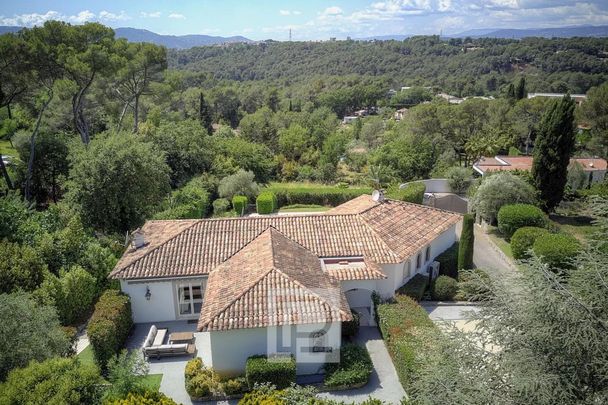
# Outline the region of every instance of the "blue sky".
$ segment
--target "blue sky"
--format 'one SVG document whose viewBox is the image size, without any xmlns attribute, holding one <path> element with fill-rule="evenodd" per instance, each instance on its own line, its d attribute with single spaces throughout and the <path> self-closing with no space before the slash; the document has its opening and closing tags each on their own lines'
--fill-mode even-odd
<svg viewBox="0 0 608 405">
<path fill-rule="evenodd" d="M 234 0 L 164 1 L 158 0 L 52 1 L 2 0 L 0 4 L 0 25 L 19 25 L 30 26 L 40 24 L 49 19 L 58 19 L 77 24 L 87 21 L 98 21 L 112 27 L 128 27 L 143 28 L 162 34 L 242 35 L 255 40 L 267 39 L 286 40 L 291 27 L 294 40 L 311 40 L 350 36 L 354 38 L 379 35 L 455 33 L 474 28 L 521 28 L 608 24 L 608 0 L 567 1 L 562 0 L 390 0 L 280 1 L 276 0 L 240 1 Z"/>
</svg>

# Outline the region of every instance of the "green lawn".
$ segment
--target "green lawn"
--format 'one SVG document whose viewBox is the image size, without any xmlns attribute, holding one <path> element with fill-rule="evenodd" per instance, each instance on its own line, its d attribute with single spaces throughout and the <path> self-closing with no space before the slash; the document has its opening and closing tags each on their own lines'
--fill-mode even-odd
<svg viewBox="0 0 608 405">
<path fill-rule="evenodd" d="M 559 215 L 555 214 L 550 216 L 551 222 L 563 232 L 572 236 L 573 236 L 582 242 L 586 241 L 592 233 L 594 233 L 598 228 L 591 223 L 592 218 L 584 216 L 568 215 Z"/>
<path fill-rule="evenodd" d="M 498 229 L 490 226 L 487 234 L 489 237 L 499 248 L 506 256 L 513 260 L 513 255 L 511 250 L 510 243 L 499 233 Z"/>
<path fill-rule="evenodd" d="M 9 141 L 7 140 L 0 140 L 0 154 L 3 155 L 17 156 L 17 151 L 11 146 Z"/>
<path fill-rule="evenodd" d="M 142 377 L 142 381 L 144 386 L 148 389 L 152 391 L 159 391 L 160 385 L 163 375 L 161 374 L 149 374 Z M 77 359 L 78 358 L 82 364 L 92 365 L 96 365 L 94 358 L 92 347 L 89 344 L 82 352 L 77 355 Z"/>
</svg>

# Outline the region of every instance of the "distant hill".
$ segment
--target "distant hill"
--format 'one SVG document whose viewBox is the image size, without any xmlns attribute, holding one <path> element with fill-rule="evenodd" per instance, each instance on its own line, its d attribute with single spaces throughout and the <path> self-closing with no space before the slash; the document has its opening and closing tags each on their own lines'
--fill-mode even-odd
<svg viewBox="0 0 608 405">
<path fill-rule="evenodd" d="M 563 38 L 580 37 L 608 37 L 608 25 L 603 26 L 584 26 L 568 27 L 552 28 L 530 29 L 476 29 L 465 31 L 457 34 L 449 35 L 447 37 L 458 38 L 470 37 L 473 38 L 501 38 L 518 39 L 528 37 L 543 37 L 548 38 L 559 37 Z"/>
<path fill-rule="evenodd" d="M 249 43 L 254 41 L 242 36 L 223 37 L 219 36 L 199 35 L 185 35 L 181 36 L 167 35 L 163 35 L 157 34 L 148 30 L 125 27 L 126 28 L 117 28 L 114 30 L 117 38 L 124 38 L 131 42 L 148 42 L 168 47 L 166 48 L 185 49 L 197 46 L 214 45 L 228 43 L 235 43 L 240 42 Z M 0 35 L 9 32 L 16 32 L 23 28 L 19 26 L 0 26 Z"/>
</svg>

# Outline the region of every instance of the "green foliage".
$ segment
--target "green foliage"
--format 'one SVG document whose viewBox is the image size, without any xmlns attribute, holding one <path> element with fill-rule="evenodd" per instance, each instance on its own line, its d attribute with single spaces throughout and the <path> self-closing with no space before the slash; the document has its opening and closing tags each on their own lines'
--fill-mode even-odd
<svg viewBox="0 0 608 405">
<path fill-rule="evenodd" d="M 469 214 L 465 214 L 463 217 L 463 221 L 461 234 L 459 242 L 457 267 L 458 271 L 465 269 L 469 269 L 473 267 L 474 243 L 475 236 L 474 235 L 474 223 L 475 221 L 473 215 Z"/>
<path fill-rule="evenodd" d="M 458 292 L 455 297 L 457 300 L 474 301 L 486 301 L 491 298 L 492 288 L 490 277 L 484 270 L 478 269 L 465 270 L 467 269 L 459 271 L 458 288 Z"/>
<path fill-rule="evenodd" d="M 198 177 L 191 180 L 182 187 L 172 192 L 168 202 L 169 208 L 154 215 L 154 219 L 196 219 L 203 218 L 209 212 L 209 195 L 205 188 L 207 185 L 205 179 Z"/>
<path fill-rule="evenodd" d="M 465 194 L 470 184 L 472 178 L 470 169 L 462 167 L 450 167 L 446 172 L 445 176 L 452 191 L 453 192 L 459 194 Z"/>
<path fill-rule="evenodd" d="M 311 183 L 272 183 L 266 188 L 275 194 L 280 208 L 286 205 L 301 204 L 315 204 L 323 206 L 336 206 L 350 200 L 363 194 L 371 194 L 371 188 L 353 187 L 345 189 L 339 187 L 322 185 Z"/>
<path fill-rule="evenodd" d="M 129 393 L 126 398 L 113 401 L 107 402 L 108 405 L 179 405 L 177 403 L 167 396 L 158 392 L 146 391 L 142 394 Z"/>
<path fill-rule="evenodd" d="M 419 302 L 423 297 L 428 285 L 428 277 L 422 274 L 417 274 L 408 281 L 408 282 L 397 290 L 398 293 L 405 295 Z"/>
<path fill-rule="evenodd" d="M 238 378 L 229 379 L 222 382 L 222 389 L 226 395 L 231 395 L 240 394 L 245 392 L 249 390 L 246 378 L 244 377 L 236 377 Z"/>
<path fill-rule="evenodd" d="M 17 193 L 11 192 L 1 198 L 0 199 L 0 239 L 7 239 L 11 241 L 21 241 L 23 238 L 21 234 L 20 229 L 27 219 L 30 213 L 27 206 Z"/>
<path fill-rule="evenodd" d="M 575 144 L 574 125 L 574 114 L 575 104 L 568 94 L 563 99 L 554 102 L 544 114 L 541 122 L 540 129 L 535 142 L 532 175 L 540 195 L 540 199 L 543 209 L 547 212 L 552 211 L 563 198 L 567 177 L 567 170 L 571 156 L 574 151 Z"/>
<path fill-rule="evenodd" d="M 366 348 L 355 344 L 344 344 L 340 350 L 340 359 L 339 363 L 327 363 L 324 368 L 325 373 L 324 385 L 327 387 L 350 387 L 362 385 L 367 383 L 373 370 L 373 364 Z"/>
<path fill-rule="evenodd" d="M 351 321 L 342 322 L 341 328 L 341 332 L 342 336 L 347 337 L 353 337 L 358 333 L 360 324 L 360 317 L 358 313 L 352 310 L 351 309 L 351 313 L 353 318 Z"/>
<path fill-rule="evenodd" d="M 188 362 L 185 368 L 185 383 L 187 393 L 193 398 L 202 398 L 214 395 L 221 395 L 224 391 L 224 384 L 221 380 L 219 375 L 211 368 L 205 367 L 200 358 L 195 358 Z M 230 383 L 231 389 L 234 388 L 234 383 Z"/>
<path fill-rule="evenodd" d="M 608 198 L 608 180 L 601 183 L 597 183 L 593 185 L 588 189 L 579 191 L 580 194 L 587 197 L 591 197 L 595 196 L 604 198 Z"/>
<path fill-rule="evenodd" d="M 82 365 L 75 359 L 66 358 L 53 358 L 41 362 L 33 361 L 25 368 L 16 369 L 10 372 L 6 381 L 0 385 L 0 403 L 5 404 L 64 404 L 68 405 L 95 404 L 99 403 L 101 377 L 95 367 Z"/>
<path fill-rule="evenodd" d="M 4 241 L 0 241 L 0 271 L 0 293 L 10 293 L 18 289 L 25 291 L 32 291 L 42 283 L 46 267 L 39 254 L 32 248 L 26 245 L 21 246 L 17 244 Z"/>
<path fill-rule="evenodd" d="M 86 148 L 82 146 L 73 149 L 70 155 L 70 188 L 67 196 L 78 208 L 85 223 L 101 230 L 116 232 L 123 232 L 139 226 L 158 207 L 169 190 L 169 169 L 165 162 L 162 154 L 151 144 L 132 134 L 125 133 L 97 136 Z"/>
<path fill-rule="evenodd" d="M 387 193 L 388 197 L 398 200 L 418 204 L 422 204 L 426 187 L 424 183 L 420 182 L 414 182 L 416 183 L 411 183 L 402 188 L 396 187 L 390 188 Z"/>
<path fill-rule="evenodd" d="M 440 301 L 452 301 L 458 291 L 458 282 L 454 279 L 447 276 L 441 275 L 435 279 L 431 286 L 431 294 L 434 299 Z"/>
<path fill-rule="evenodd" d="M 572 268 L 574 261 L 581 250 L 581 244 L 575 237 L 564 234 L 552 234 L 548 233 L 538 236 L 534 242 L 532 249 L 534 253 L 542 262 L 547 264 L 552 269 L 568 269 Z"/>
<path fill-rule="evenodd" d="M 89 322 L 88 329 L 88 336 L 95 355 L 95 360 L 102 370 L 106 370 L 108 363 L 112 357 L 118 354 L 128 336 L 132 326 L 132 318 L 131 307 L 129 297 L 114 290 L 108 290 L 104 292 L 95 306 L 95 310 Z"/>
<path fill-rule="evenodd" d="M 241 131 L 241 133 L 244 138 L 254 142 L 263 143 L 270 146 L 272 150 L 277 143 L 277 129 L 273 117 L 273 111 L 267 107 L 262 107 L 252 114 L 245 115 L 241 120 L 239 124 Z"/>
<path fill-rule="evenodd" d="M 288 387 L 290 384 L 295 383 L 296 377 L 296 365 L 295 360 L 292 356 L 288 357 L 273 357 L 269 358 L 264 355 L 258 355 L 247 358 L 246 367 L 246 378 L 250 388 L 253 388 L 255 384 L 270 383 L 274 385 L 279 389 Z"/>
<path fill-rule="evenodd" d="M 69 339 L 61 328 L 55 309 L 50 306 L 36 304 L 29 294 L 17 292 L 10 294 L 0 294 L 0 340 L 0 381 L 4 379 L 9 371 L 15 368 L 24 367 L 32 360 L 42 361 L 51 357 L 63 355 L 69 352 Z M 4 391 L 0 389 L 0 397 Z"/>
<path fill-rule="evenodd" d="M 521 227 L 514 232 L 511 238 L 510 243 L 512 254 L 515 259 L 524 259 L 528 257 L 528 252 L 534 244 L 537 238 L 549 232 L 547 229 L 535 227 Z"/>
<path fill-rule="evenodd" d="M 515 204 L 511 205 L 506 205 L 500 208 L 497 218 L 499 231 L 509 239 L 517 229 L 524 227 L 535 227 L 542 228 L 546 226 L 548 220 L 545 214 L 537 206 L 526 204 Z"/>
<path fill-rule="evenodd" d="M 258 196 L 256 200 L 256 210 L 258 214 L 269 214 L 274 212 L 278 207 L 276 196 L 272 192 L 262 191 Z"/>
<path fill-rule="evenodd" d="M 428 178 L 435 162 L 437 149 L 429 137 L 420 137 L 407 133 L 403 133 L 378 148 L 370 158 L 370 162 L 375 165 L 380 165 L 390 170 L 392 176 L 402 181 L 407 181 Z"/>
<path fill-rule="evenodd" d="M 214 215 L 219 216 L 223 215 L 225 213 L 229 210 L 230 206 L 230 201 L 225 198 L 221 198 L 214 201 L 213 202 L 213 211 Z"/>
<path fill-rule="evenodd" d="M 254 180 L 254 172 L 247 172 L 241 169 L 236 173 L 226 177 L 221 180 L 219 185 L 218 192 L 221 197 L 231 199 L 235 196 L 245 196 L 249 198 L 254 198 L 259 192 L 259 186 Z"/>
<path fill-rule="evenodd" d="M 439 274 L 448 276 L 452 278 L 458 278 L 458 266 L 459 254 L 460 250 L 458 242 L 455 242 L 452 246 L 440 254 L 435 259 L 440 265 L 439 270 Z"/>
<path fill-rule="evenodd" d="M 217 159 L 221 156 L 226 158 L 234 167 L 253 172 L 255 176 L 255 180 L 260 183 L 265 183 L 269 181 L 275 168 L 275 163 L 273 154 L 269 147 L 263 144 L 254 143 L 240 137 L 234 137 L 216 140 L 218 150 L 218 154 L 213 164 L 213 170 L 217 172 L 218 168 Z M 222 175 L 234 174 L 232 173 L 226 173 Z"/>
<path fill-rule="evenodd" d="M 144 394 L 146 390 L 142 377 L 147 375 L 149 367 L 147 363 L 140 354 L 136 350 L 130 353 L 126 350 L 122 350 L 118 355 L 110 359 L 107 366 L 108 374 L 107 378 L 111 385 L 104 393 L 104 402 L 110 402 L 126 398 L 130 394 Z"/>
<path fill-rule="evenodd" d="M 248 203 L 248 198 L 245 196 L 239 195 L 235 195 L 232 199 L 232 205 L 234 210 L 238 216 L 243 216 L 245 213 L 247 209 Z"/>
<path fill-rule="evenodd" d="M 433 352 L 433 343 L 440 332 L 429 318 L 427 313 L 413 300 L 406 296 L 398 295 L 393 303 L 380 304 L 377 309 L 379 321 L 379 327 L 398 374 L 401 384 L 408 393 L 412 385 L 420 376 L 423 367 Z"/>
<path fill-rule="evenodd" d="M 490 223 L 494 223 L 499 210 L 504 205 L 521 203 L 524 204 L 531 204 L 535 202 L 535 192 L 534 188 L 522 179 L 507 172 L 501 172 L 483 178 L 482 184 L 478 187 L 471 201 L 473 211 L 480 215 L 484 219 Z"/>
</svg>

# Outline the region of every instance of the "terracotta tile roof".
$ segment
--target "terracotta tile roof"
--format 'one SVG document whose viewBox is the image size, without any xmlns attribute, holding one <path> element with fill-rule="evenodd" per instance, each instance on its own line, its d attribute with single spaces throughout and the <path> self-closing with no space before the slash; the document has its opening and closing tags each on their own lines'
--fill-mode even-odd
<svg viewBox="0 0 608 405">
<path fill-rule="evenodd" d="M 323 272 L 320 262 L 316 255 L 288 238 L 272 227 L 270 227 L 210 273 L 208 280 L 204 302 L 198 324 L 198 331 L 212 331 L 285 325 L 349 321 L 352 317 L 345 296 L 341 291 L 339 283 Z"/>
<path fill-rule="evenodd" d="M 126 252 L 110 275 L 111 278 L 120 279 L 183 277 L 207 274 L 255 238 L 268 227 L 272 226 L 319 257 L 352 257 L 361 256 L 376 263 L 400 263 L 420 247 L 431 242 L 434 238 L 461 219 L 459 214 L 420 205 L 387 200 L 383 203 L 365 207 L 360 211 L 354 210 L 355 203 L 351 204 L 348 214 L 336 214 L 289 216 L 274 216 L 174 221 L 148 221 L 141 230 L 149 244 L 137 250 L 131 249 Z M 365 200 L 359 196 L 359 203 Z"/>
<path fill-rule="evenodd" d="M 474 164 L 475 168 L 482 173 L 489 171 L 502 171 L 523 170 L 528 171 L 532 169 L 533 157 L 531 156 L 498 156 L 494 157 L 483 157 Z M 597 158 L 570 158 L 571 163 L 575 161 L 583 165 L 585 171 L 607 170 L 607 162 L 605 159 Z"/>
<path fill-rule="evenodd" d="M 359 280 L 371 280 L 386 279 L 387 277 L 382 271 L 379 265 L 369 260 L 362 260 L 356 263 L 346 261 L 346 264 L 340 264 L 340 263 L 329 265 L 325 264 L 325 272 L 335 279 L 340 281 Z"/>
<path fill-rule="evenodd" d="M 326 211 L 326 214 L 354 214 L 359 213 L 375 206 L 381 203 L 372 200 L 371 195 L 365 194 L 350 200 L 338 206 Z"/>
</svg>

